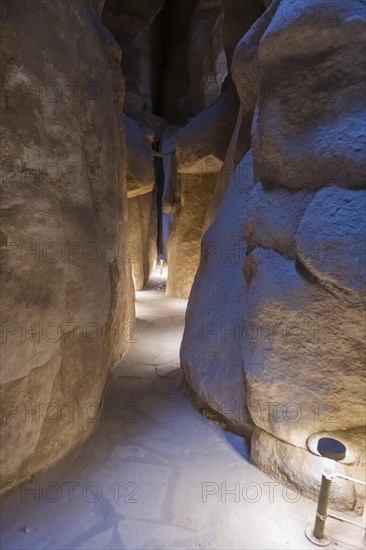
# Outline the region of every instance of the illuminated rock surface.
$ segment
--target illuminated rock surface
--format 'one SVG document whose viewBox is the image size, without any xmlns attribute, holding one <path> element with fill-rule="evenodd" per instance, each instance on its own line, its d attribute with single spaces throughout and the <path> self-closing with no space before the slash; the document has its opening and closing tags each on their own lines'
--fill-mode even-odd
<svg viewBox="0 0 366 550">
<path fill-rule="evenodd" d="M 135 287 L 136 290 L 141 290 L 150 277 L 152 270 L 157 259 L 156 244 L 156 228 L 157 224 L 156 217 L 156 196 L 154 192 L 151 192 L 128 199 L 128 244 L 126 252 L 126 261 L 130 263 Z"/>
<path fill-rule="evenodd" d="M 1 400 L 3 404 L 1 434 L 2 483 L 7 485 L 28 477 L 58 460 L 76 444 L 88 436 L 95 424 L 82 414 L 88 403 L 93 411 L 98 408 L 108 372 L 126 350 L 126 325 L 133 320 L 133 285 L 129 267 L 124 260 L 127 237 L 126 216 L 125 160 L 119 122 L 123 98 L 123 82 L 119 66 L 120 50 L 108 31 L 89 16 L 70 18 L 66 5 L 56 1 L 60 16 L 57 24 L 49 25 L 45 18 L 31 18 L 26 26 L 16 11 L 4 21 L 2 45 L 4 53 L 4 72 L 2 162 L 5 169 L 2 186 L 2 302 Z M 77 44 L 80 36 L 84 38 L 82 48 Z M 60 31 L 66 20 L 67 32 Z"/>
<path fill-rule="evenodd" d="M 200 267 L 191 293 L 181 351 L 182 365 L 193 397 L 219 413 L 241 433 L 254 424 L 252 458 L 262 469 L 281 480 L 289 480 L 306 491 L 314 481 L 313 458 L 319 437 L 332 435 L 344 442 L 348 450 L 342 471 L 354 477 L 364 477 L 365 453 L 365 377 L 363 353 L 365 326 L 364 311 L 366 202 L 362 172 L 366 168 L 362 152 L 365 142 L 362 92 L 365 69 L 361 51 L 365 44 L 365 15 L 363 2 L 338 2 L 329 27 L 325 4 L 319 3 L 319 18 L 312 18 L 316 2 L 302 3 L 298 18 L 288 17 L 289 1 L 275 2 L 239 43 L 234 54 L 232 72 L 243 110 L 249 109 L 256 94 L 257 100 L 252 129 L 252 144 L 254 164 L 254 187 L 239 185 L 236 180 L 246 182 L 248 170 L 240 180 L 239 165 L 232 182 L 218 190 L 221 202 L 216 200 L 216 218 L 209 210 L 212 222 L 203 239 Z M 361 512 L 364 497 L 352 483 L 340 484 L 336 507 Z M 216 251 L 236 249 L 239 254 L 223 255 Z"/>
<path fill-rule="evenodd" d="M 2 505 L 2 530 L 1 547 L 10 550 L 27 550 L 41 548 L 86 550 L 93 549 L 185 549 L 206 548 L 243 550 L 279 548 L 310 549 L 314 546 L 305 538 L 304 527 L 314 521 L 315 502 L 273 480 L 250 463 L 247 449 L 242 438 L 225 431 L 223 427 L 202 417 L 188 401 L 182 387 L 182 374 L 179 368 L 179 347 L 184 325 L 185 301 L 164 296 L 164 276 L 155 275 L 149 289 L 136 294 L 137 330 L 130 333 L 130 347 L 119 366 L 112 370 L 98 427 L 92 438 L 69 455 L 68 459 L 35 480 L 19 487 Z M 328 548 L 362 548 L 362 529 L 330 520 L 333 542 Z M 321 463 L 317 457 L 313 457 L 315 471 L 320 475 Z"/>
<path fill-rule="evenodd" d="M 128 243 L 126 249 L 126 260 L 131 266 L 135 289 L 140 291 L 149 278 L 157 258 L 156 244 L 157 238 L 157 211 L 156 193 L 153 189 L 155 181 L 152 144 L 155 139 L 153 130 L 145 125 L 134 120 L 124 115 L 123 124 L 125 129 L 126 141 L 127 168 L 126 173 L 128 205 Z"/>
<path fill-rule="evenodd" d="M 2 482 L 6 489 L 23 480 L 95 483 L 87 492 L 78 486 L 76 503 L 63 494 L 53 502 L 44 491 L 38 508 L 22 494 L 22 483 L 5 506 L 9 526 L 5 534 L 6 548 L 307 548 L 303 533 L 305 518 L 313 519 L 315 498 L 322 463 L 316 451 L 318 438 L 332 436 L 344 442 L 348 452 L 339 470 L 357 478 L 365 475 L 365 377 L 364 371 L 366 231 L 365 150 L 365 4 L 363 0 L 107 0 L 71 2 L 33 3 L 40 16 L 23 12 L 27 2 L 3 2 L 1 71 L 4 84 L 1 100 L 4 124 L 2 154 L 2 301 L 1 442 Z M 365 493 L 352 483 L 337 480 L 332 507 L 361 514 Z M 221 483 L 230 488 L 238 481 L 262 492 L 259 499 L 235 497 L 227 509 Z M 356 536 L 342 526 L 333 530 L 339 547 L 360 547 Z M 261 498 L 270 475 L 282 493 L 281 502 Z M 165 277 L 150 277 L 158 255 L 170 264 L 164 297 Z M 280 481 L 302 494 L 296 504 L 285 496 Z M 134 324 L 134 290 L 145 288 L 139 299 L 139 322 Z M 180 354 L 181 375 L 178 356 L 186 298 L 190 297 Z M 229 445 L 244 453 L 243 434 L 247 440 L 252 466 Z M 207 482 L 217 500 L 204 501 L 203 488 Z M 187 395 L 205 416 L 223 423 L 217 427 L 194 410 Z M 130 347 L 129 351 L 103 388 L 110 370 Z M 71 452 L 68 458 L 46 474 L 39 474 Z M 101 411 L 100 423 L 92 439 L 86 443 Z M 41 518 L 55 520 L 45 529 Z M 58 10 L 58 17 L 50 22 L 51 10 Z"/>
</svg>

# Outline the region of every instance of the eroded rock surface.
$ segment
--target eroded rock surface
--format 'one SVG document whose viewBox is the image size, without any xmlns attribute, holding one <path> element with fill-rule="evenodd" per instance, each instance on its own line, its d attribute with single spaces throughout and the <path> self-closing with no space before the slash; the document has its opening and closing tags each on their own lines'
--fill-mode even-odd
<svg viewBox="0 0 366 550">
<path fill-rule="evenodd" d="M 256 173 L 264 183 L 284 186 L 294 189 L 309 187 L 317 188 L 333 184 L 345 187 L 362 188 L 365 164 L 362 152 L 365 148 L 364 112 L 365 36 L 365 6 L 362 0 L 343 0 L 332 5 L 332 13 L 329 13 L 329 4 L 324 1 L 317 4 L 312 0 L 297 4 L 296 17 L 289 0 L 282 0 L 277 8 L 269 7 L 274 15 L 258 46 L 258 63 L 261 79 L 255 119 L 253 126 L 253 153 Z"/>
<path fill-rule="evenodd" d="M 188 60 L 189 82 L 186 101 L 189 112 L 195 116 L 215 102 L 220 96 L 222 85 L 227 75 L 228 71 L 223 39 L 223 27 L 224 21 L 221 0 L 199 0 L 195 7 L 191 20 L 188 38 Z"/>
<path fill-rule="evenodd" d="M 154 190 L 155 180 L 152 143 L 155 139 L 154 133 L 152 129 L 124 115 L 123 120 L 126 138 L 126 146 L 127 168 L 126 172 L 128 205 L 128 235 L 127 260 L 131 266 L 135 289 L 140 291 L 149 278 L 157 257 L 156 245 L 157 237 L 157 205 L 156 194 Z"/>
<path fill-rule="evenodd" d="M 264 471 L 313 497 L 322 464 L 316 449 L 318 438 L 331 435 L 346 443 L 347 457 L 339 467 L 345 474 L 362 478 L 365 464 L 365 402 L 364 341 L 365 229 L 364 150 L 365 13 L 363 0 L 245 0 L 120 0 L 99 0 L 89 9 L 83 0 L 72 4 L 53 1 L 59 16 L 52 23 L 37 2 L 40 17 L 30 17 L 25 26 L 21 11 L 4 9 L 1 68 L 5 87 L 1 98 L 4 124 L 1 245 L 3 258 L 2 399 L 4 404 L 1 429 L 3 485 L 8 486 L 49 466 L 90 433 L 96 419 L 107 372 L 125 351 L 133 317 L 133 285 L 140 290 L 148 279 L 156 256 L 157 226 L 167 228 L 157 218 L 158 200 L 169 219 L 167 295 L 189 299 L 181 356 L 187 386 L 200 407 L 218 413 L 230 428 L 251 437 L 252 460 Z M 341 482 L 336 507 L 360 512 L 363 494 L 354 484 Z M 154 163 L 165 174 L 165 191 L 154 174 Z M 124 51 L 99 20 L 104 6 L 103 19 Z M 126 81 L 127 94 L 121 74 L 121 62 Z"/>
<path fill-rule="evenodd" d="M 1 398 L 2 402 L 1 447 L 2 483 L 5 488 L 51 465 L 89 435 L 96 421 L 107 374 L 127 348 L 126 325 L 133 320 L 133 285 L 129 266 L 125 260 L 127 210 L 123 137 L 119 123 L 124 91 L 120 67 L 120 48 L 97 18 L 92 17 L 84 2 L 73 6 L 78 12 L 73 18 L 66 3 L 55 1 L 52 6 L 58 11 L 58 19 L 50 23 L 41 10 L 38 17 L 28 17 L 26 25 L 18 10 L 3 10 L 3 92 L 2 116 L 3 128 L 2 161 L 4 168 L 2 187 L 1 241 L 3 261 L 2 278 L 2 341 Z"/>
<path fill-rule="evenodd" d="M 166 291 L 167 295 L 187 299 L 189 295 L 193 281 L 199 262 L 201 239 L 207 205 L 214 191 L 218 175 L 217 173 L 203 173 L 201 174 L 178 174 L 180 197 L 180 202 L 175 208 L 174 217 L 170 229 L 168 244 L 168 264 L 169 268 Z"/>
<path fill-rule="evenodd" d="M 157 223 L 156 214 L 156 192 L 151 192 L 128 199 L 128 248 L 127 261 L 130 262 L 131 266 L 135 289 L 140 291 L 149 279 L 157 259 L 156 242 L 157 235 L 156 234 Z"/>
<path fill-rule="evenodd" d="M 365 306 L 363 292 L 365 280 L 365 249 L 363 245 L 366 223 L 364 180 L 360 174 L 365 168 L 362 88 L 366 68 L 361 56 L 365 38 L 364 3 L 344 1 L 336 3 L 330 22 L 326 2 L 298 2 L 296 17 L 289 15 L 294 6 L 292 2 L 276 0 L 239 42 L 234 54 L 232 72 L 241 103 L 241 114 L 250 112 L 256 104 L 251 134 L 254 164 L 254 185 L 238 184 L 232 176 L 217 187 L 215 205 L 209 212 L 208 229 L 203 239 L 200 267 L 191 292 L 181 353 L 181 358 L 187 384 L 195 398 L 221 414 L 232 427 L 242 433 L 252 428 L 252 458 L 258 466 L 278 479 L 291 483 L 310 496 L 319 479 L 321 464 L 316 448 L 318 439 L 325 436 L 338 438 L 347 446 L 347 456 L 340 468 L 344 473 L 359 478 L 364 476 L 365 452 L 365 373 L 363 363 L 365 324 Z M 364 496 L 356 485 L 336 481 L 338 488 L 336 508 L 361 512 Z M 213 257 L 218 245 L 231 252 L 237 239 L 242 256 L 219 268 Z"/>
<path fill-rule="evenodd" d="M 208 204 L 214 193 L 235 123 L 238 110 L 237 96 L 227 89 L 214 104 L 198 115 L 185 127 L 175 135 L 175 146 L 176 150 L 174 161 L 177 173 L 175 178 L 174 191 L 170 196 L 173 203 L 173 211 L 170 234 L 168 242 L 168 262 L 169 268 L 167 284 L 167 295 L 188 298 L 195 274 L 198 266 L 202 233 Z"/>
<path fill-rule="evenodd" d="M 152 191 L 155 181 L 154 176 L 152 143 L 154 140 L 154 133 L 152 129 L 124 115 L 122 121 L 123 126 L 125 129 L 127 162 L 126 176 L 127 182 L 127 195 L 129 199 Z"/>
<path fill-rule="evenodd" d="M 186 316 L 187 321 L 181 348 L 181 362 L 187 384 L 193 392 L 198 405 L 203 408 L 207 407 L 224 416 L 230 427 L 241 433 L 248 433 L 252 424 L 250 417 L 246 415 L 246 384 L 241 353 L 242 315 L 242 304 L 245 282 L 243 276 L 244 264 L 247 244 L 243 239 L 245 224 L 244 213 L 248 196 L 253 186 L 253 167 L 252 156 L 249 152 L 238 166 L 220 206 L 216 218 L 203 237 L 200 263 L 190 296 Z"/>
<path fill-rule="evenodd" d="M 237 116 L 239 107 L 239 103 L 236 96 L 230 89 L 221 94 L 215 104 L 204 110 L 179 132 L 176 139 L 177 169 L 179 173 L 193 174 L 206 173 L 219 173 L 223 164 Z"/>
<path fill-rule="evenodd" d="M 159 96 L 159 57 L 161 53 L 159 15 L 164 5 L 165 0 L 143 0 L 139 2 L 132 0 L 106 0 L 103 11 L 103 22 L 113 35 L 123 50 L 122 61 L 122 71 L 126 81 L 126 95 L 124 105 L 124 111 L 129 116 L 135 118 L 137 114 L 145 111 L 151 113 Z"/>
</svg>

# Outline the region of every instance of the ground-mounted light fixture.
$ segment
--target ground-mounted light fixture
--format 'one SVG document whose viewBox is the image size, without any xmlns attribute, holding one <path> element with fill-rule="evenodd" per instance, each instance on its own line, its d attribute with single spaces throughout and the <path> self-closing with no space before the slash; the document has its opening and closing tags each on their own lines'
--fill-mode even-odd
<svg viewBox="0 0 366 550">
<path fill-rule="evenodd" d="M 319 546 L 326 546 L 330 544 L 331 540 L 324 535 L 325 522 L 328 517 L 349 523 L 364 528 L 366 527 L 362 524 L 343 517 L 328 512 L 328 504 L 330 495 L 332 479 L 336 477 L 364 485 L 366 485 L 363 481 L 335 472 L 335 463 L 344 459 L 346 454 L 346 449 L 345 445 L 336 439 L 328 438 L 321 438 L 318 442 L 317 449 L 320 455 L 323 456 L 323 467 L 321 483 L 316 515 L 315 524 L 307 527 L 305 533 L 308 539 L 313 543 Z"/>
</svg>

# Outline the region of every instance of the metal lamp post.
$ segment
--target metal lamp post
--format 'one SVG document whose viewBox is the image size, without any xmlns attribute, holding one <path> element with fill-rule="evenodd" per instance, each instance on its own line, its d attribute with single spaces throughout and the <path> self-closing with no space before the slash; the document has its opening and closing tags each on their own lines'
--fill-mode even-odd
<svg viewBox="0 0 366 550">
<path fill-rule="evenodd" d="M 325 522 L 328 515 L 327 512 L 332 480 L 334 476 L 334 471 L 335 463 L 344 459 L 346 452 L 346 447 L 340 441 L 330 438 L 321 438 L 318 442 L 317 449 L 320 455 L 324 457 L 322 476 L 320 490 L 314 527 L 310 526 L 305 531 L 307 538 L 313 543 L 319 546 L 326 546 L 330 543 L 330 539 L 326 538 L 324 535 Z"/>
</svg>

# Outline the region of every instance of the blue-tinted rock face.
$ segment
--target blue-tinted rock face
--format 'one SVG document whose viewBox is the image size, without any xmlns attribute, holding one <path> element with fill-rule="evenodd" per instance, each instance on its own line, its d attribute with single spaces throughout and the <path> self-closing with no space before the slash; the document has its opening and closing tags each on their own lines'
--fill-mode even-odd
<svg viewBox="0 0 366 550">
<path fill-rule="evenodd" d="M 365 149 L 366 136 L 363 122 L 366 67 L 364 53 L 366 43 L 364 2 L 346 0 L 332 4 L 310 0 L 294 3 L 282 0 L 275 11 L 272 20 L 261 39 L 258 48 L 258 70 L 260 74 L 259 93 L 255 120 L 252 130 L 255 173 L 265 184 L 285 186 L 292 189 L 307 188 L 317 188 L 335 184 L 343 187 L 362 188 L 365 163 L 361 151 Z"/>
<path fill-rule="evenodd" d="M 256 105 L 252 128 L 254 175 L 250 186 L 245 177 L 240 178 L 240 163 L 225 190 L 219 206 L 203 239 L 200 266 L 191 292 L 181 353 L 182 365 L 196 399 L 220 413 L 234 429 L 246 433 L 252 429 L 252 457 L 258 466 L 283 481 L 289 480 L 309 494 L 321 468 L 321 460 L 315 457 L 317 440 L 324 435 L 336 437 L 345 443 L 348 451 L 341 469 L 359 478 L 365 463 L 364 442 L 365 374 L 363 365 L 365 258 L 364 236 L 366 231 L 364 130 L 365 30 L 364 2 L 335 2 L 329 14 L 329 3 L 310 0 L 296 3 L 276 0 L 239 42 L 234 55 L 232 71 L 244 113 Z M 339 485 L 337 507 L 346 509 L 360 509 L 361 496 L 353 486 Z"/>
</svg>

